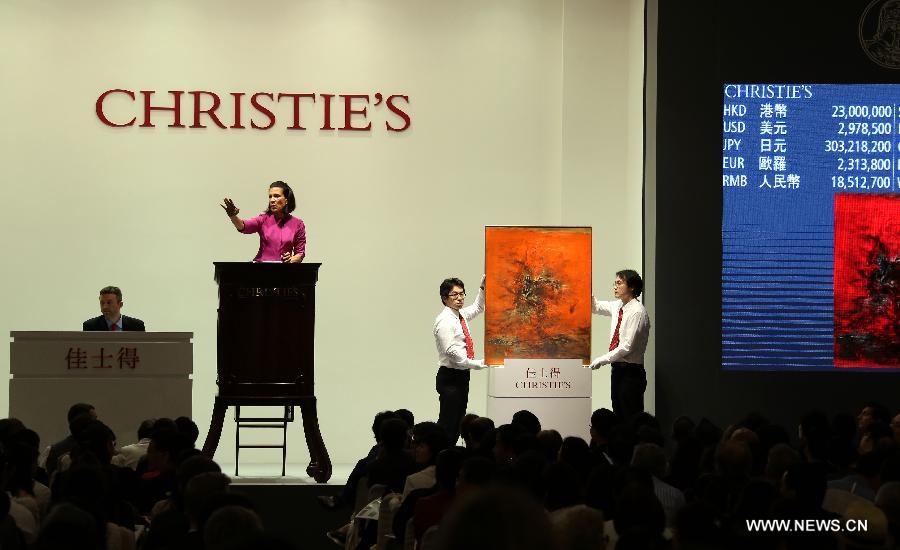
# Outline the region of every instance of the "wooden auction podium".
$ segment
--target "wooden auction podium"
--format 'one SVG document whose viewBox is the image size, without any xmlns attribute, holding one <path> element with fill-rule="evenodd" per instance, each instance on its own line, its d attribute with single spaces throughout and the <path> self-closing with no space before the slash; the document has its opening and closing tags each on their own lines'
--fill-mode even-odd
<svg viewBox="0 0 900 550">
<path fill-rule="evenodd" d="M 304 432 L 311 459 L 306 473 L 322 484 L 332 475 L 331 462 L 319 430 L 314 392 L 314 347 L 315 289 L 320 263 L 279 264 L 275 263 L 215 262 L 215 278 L 219 288 L 217 360 L 217 382 L 219 390 L 215 399 L 211 423 L 202 453 L 211 458 L 218 445 L 227 408 L 231 406 L 282 406 L 287 407 L 300 406 Z"/>
</svg>

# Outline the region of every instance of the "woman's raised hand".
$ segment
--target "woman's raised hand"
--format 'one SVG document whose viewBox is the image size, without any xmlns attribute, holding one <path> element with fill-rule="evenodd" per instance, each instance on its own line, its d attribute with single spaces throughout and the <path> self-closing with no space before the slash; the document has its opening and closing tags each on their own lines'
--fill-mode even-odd
<svg viewBox="0 0 900 550">
<path fill-rule="evenodd" d="M 224 198 L 224 204 L 220 204 L 220 205 L 229 217 L 236 216 L 240 211 L 239 209 L 230 198 Z"/>
</svg>

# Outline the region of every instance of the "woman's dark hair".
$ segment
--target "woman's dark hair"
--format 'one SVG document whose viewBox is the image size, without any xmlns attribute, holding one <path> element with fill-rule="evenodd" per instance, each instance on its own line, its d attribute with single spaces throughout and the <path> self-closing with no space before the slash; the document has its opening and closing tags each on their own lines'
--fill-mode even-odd
<svg viewBox="0 0 900 550">
<path fill-rule="evenodd" d="M 274 182 L 269 185 L 269 189 L 276 187 L 281 188 L 287 202 L 284 208 L 284 213 L 290 214 L 296 207 L 296 200 L 293 192 L 289 185 L 284 182 L 279 180 Z M 271 213 L 268 204 L 265 213 Z"/>
<path fill-rule="evenodd" d="M 398 417 L 386 419 L 381 423 L 379 433 L 379 440 L 382 445 L 385 452 L 402 452 L 406 446 L 408 427 L 406 423 Z"/>
<path fill-rule="evenodd" d="M 462 465 L 465 452 L 465 448 L 455 447 L 450 447 L 441 451 L 436 458 L 436 467 L 435 474 L 437 487 L 454 494 L 457 479 Z"/>
<path fill-rule="evenodd" d="M 191 447 L 195 446 L 197 440 L 199 436 L 199 430 L 197 425 L 188 417 L 182 416 L 175 419 L 175 423 L 177 428 L 178 433 L 182 434 L 186 439 L 190 443 Z"/>
<path fill-rule="evenodd" d="M 438 454 L 443 450 L 450 446 L 449 438 L 443 428 L 434 422 L 423 422 L 416 425 L 413 429 L 413 438 L 416 443 L 428 446 L 432 456 L 429 465 L 435 464 Z"/>
<path fill-rule="evenodd" d="M 73 464 L 93 464 L 97 463 L 105 465 L 110 463 L 112 456 L 110 446 L 116 439 L 114 432 L 106 425 L 98 420 L 93 420 L 80 431 L 76 438 L 77 445 L 70 454 Z"/>
</svg>

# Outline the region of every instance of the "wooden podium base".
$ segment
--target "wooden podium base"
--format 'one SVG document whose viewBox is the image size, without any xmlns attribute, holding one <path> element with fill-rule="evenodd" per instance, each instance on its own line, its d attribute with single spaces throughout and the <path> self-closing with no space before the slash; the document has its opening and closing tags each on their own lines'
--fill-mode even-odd
<svg viewBox="0 0 900 550">
<path fill-rule="evenodd" d="M 301 411 L 304 433 L 310 455 L 311 461 L 306 470 L 307 474 L 319 483 L 326 483 L 332 476 L 332 467 L 330 459 L 319 429 L 315 397 L 230 397 L 216 396 L 209 431 L 202 450 L 204 455 L 212 459 L 218 446 L 228 406 L 299 406 Z"/>
</svg>

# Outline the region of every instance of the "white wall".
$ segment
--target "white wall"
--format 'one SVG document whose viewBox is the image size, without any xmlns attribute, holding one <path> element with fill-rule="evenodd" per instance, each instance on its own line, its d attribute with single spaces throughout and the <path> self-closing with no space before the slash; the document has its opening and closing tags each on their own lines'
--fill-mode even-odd
<svg viewBox="0 0 900 550">
<path fill-rule="evenodd" d="M 0 205 L 0 241 L 6 261 L 0 277 L 0 330 L 79 330 L 81 321 L 97 314 L 97 289 L 110 283 L 124 288 L 126 313 L 142 318 L 150 330 L 194 331 L 194 415 L 204 437 L 215 392 L 215 289 L 211 262 L 250 260 L 257 248 L 256 237 L 236 235 L 216 202 L 230 195 L 247 216 L 263 209 L 267 184 L 280 178 L 294 186 L 308 231 L 308 261 L 322 262 L 317 304 L 316 381 L 321 429 L 334 463 L 352 462 L 368 447 L 370 418 L 379 409 L 407 407 L 421 420 L 437 417 L 431 324 L 440 307 L 436 287 L 445 276 L 459 276 L 474 286 L 483 270 L 483 225 L 593 224 L 595 288 L 606 289 L 615 266 L 640 263 L 640 153 L 640 119 L 633 110 L 640 101 L 640 29 L 634 22 L 643 2 L 549 0 L 368 1 L 269 0 L 258 2 L 44 2 L 0 3 Z M 136 90 L 211 90 L 226 96 L 229 92 L 403 93 L 410 96 L 411 129 L 400 134 L 319 132 L 320 110 L 305 118 L 307 132 L 235 130 L 106 127 L 94 116 L 94 102 L 102 91 L 118 87 Z M 486 377 L 474 374 L 469 408 L 484 412 Z M 293 462 L 306 461 L 305 443 L 297 425 L 289 442 Z M 228 460 L 233 454 L 233 424 L 229 415 L 218 456 Z M 245 451 L 246 461 L 275 462 L 278 453 Z M 608 374 L 595 385 L 598 406 L 608 402 Z M 0 412 L 6 409 L 7 381 L 0 381 Z M 609 218 L 598 213 L 614 201 L 622 207 Z M 0 354 L 0 373 L 8 373 L 8 353 Z M 594 338 L 606 338 L 606 323 L 598 323 Z M 612 230 L 619 221 L 629 228 L 623 235 Z M 480 321 L 471 324 L 474 335 L 484 331 Z M 578 105 L 596 105 L 586 114 Z"/>
<path fill-rule="evenodd" d="M 629 267 L 642 273 L 642 204 L 643 144 L 643 2 L 611 0 L 565 0 L 562 128 L 562 225 L 593 225 L 593 288 L 596 296 L 612 300 L 612 286 L 616 271 Z M 611 408 L 609 367 L 594 372 L 593 397 L 594 408 L 603 407 Z M 592 340 L 594 356 L 604 352 L 609 340 L 609 317 L 593 317 Z M 648 389 L 644 399 L 649 411 L 653 412 L 652 386 L 655 373 L 652 361 L 647 361 Z"/>
</svg>

